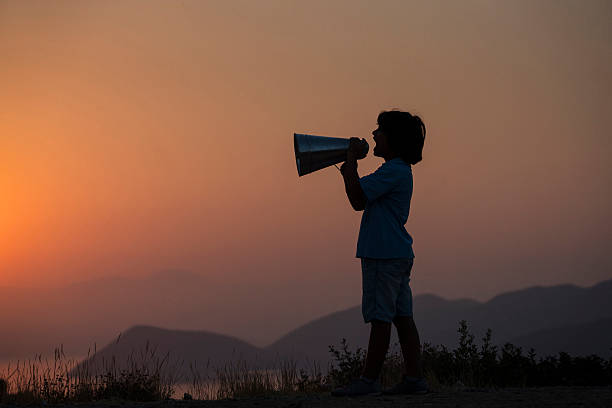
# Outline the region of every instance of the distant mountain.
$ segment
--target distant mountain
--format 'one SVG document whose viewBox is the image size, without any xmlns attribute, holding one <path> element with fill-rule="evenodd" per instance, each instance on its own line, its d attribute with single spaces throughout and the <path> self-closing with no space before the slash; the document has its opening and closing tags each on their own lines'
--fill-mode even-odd
<svg viewBox="0 0 612 408">
<path fill-rule="evenodd" d="M 99 372 L 115 364 L 118 369 L 124 368 L 129 364 L 134 364 L 138 367 L 145 366 L 152 368 L 164 361 L 164 367 L 174 374 L 180 374 L 187 378 L 191 372 L 190 364 L 197 362 L 197 371 L 201 374 L 215 374 L 212 370 L 216 367 L 222 367 L 227 363 L 233 361 L 240 361 L 250 366 L 263 365 L 272 360 L 267 356 L 265 351 L 236 338 L 203 331 L 170 330 L 144 326 L 135 326 L 125 332 L 115 341 L 106 346 L 89 359 L 80 363 L 79 370 L 87 364 L 90 372 Z"/>
<path fill-rule="evenodd" d="M 612 279 L 588 288 L 583 288 L 570 285 L 564 285 L 549 287 L 534 287 L 518 291 L 505 293 L 497 296 L 473 310 L 466 318 L 476 332 L 483 332 L 488 328 L 492 329 L 494 335 L 501 341 L 509 340 L 517 336 L 525 335 L 537 331 L 571 325 L 594 322 L 603 319 L 612 317 Z"/>
<path fill-rule="evenodd" d="M 540 355 L 565 351 L 577 355 L 598 354 L 605 357 L 611 355 L 612 339 L 612 280 L 587 288 L 566 285 L 550 287 L 538 287 L 502 294 L 484 303 L 466 299 L 456 300 L 447 300 L 431 295 L 416 296 L 414 300 L 415 318 L 420 331 L 422 342 L 456 347 L 458 322 L 466 319 L 478 341 L 489 327 L 493 330 L 493 341 L 500 345 L 509 341 L 526 349 L 533 347 Z M 135 327 L 126 332 L 119 341 L 109 344 L 97 356 L 124 358 L 133 350 L 142 350 L 148 344 L 157 346 L 161 353 L 169 351 L 176 357 L 187 363 L 197 361 L 202 365 L 209 361 L 211 366 L 241 359 L 259 366 L 268 366 L 277 361 L 289 358 L 304 366 L 315 360 L 324 365 L 329 361 L 329 345 L 338 345 L 342 338 L 346 338 L 351 347 L 365 347 L 367 343 L 369 326 L 363 323 L 360 307 L 356 307 L 319 318 L 290 332 L 266 348 L 258 348 L 234 338 L 203 332 L 192 332 L 156 329 L 151 327 Z"/>
<path fill-rule="evenodd" d="M 555 355 L 561 352 L 566 352 L 572 355 L 584 355 L 595 354 L 606 358 L 612 356 L 612 319 L 608 318 L 593 322 L 537 331 L 532 333 L 511 339 L 510 342 L 521 347 L 525 350 L 533 348 L 541 355 Z"/>
</svg>

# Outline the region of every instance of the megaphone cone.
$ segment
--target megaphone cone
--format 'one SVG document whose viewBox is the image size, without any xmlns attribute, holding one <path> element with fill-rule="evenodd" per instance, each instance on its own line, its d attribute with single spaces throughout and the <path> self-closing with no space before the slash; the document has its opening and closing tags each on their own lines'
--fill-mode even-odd
<svg viewBox="0 0 612 408">
<path fill-rule="evenodd" d="M 298 175 L 302 176 L 323 168 L 345 161 L 350 139 L 346 138 L 336 138 L 294 133 L 294 146 Z M 364 146 L 364 158 L 370 146 L 363 140 Z"/>
</svg>

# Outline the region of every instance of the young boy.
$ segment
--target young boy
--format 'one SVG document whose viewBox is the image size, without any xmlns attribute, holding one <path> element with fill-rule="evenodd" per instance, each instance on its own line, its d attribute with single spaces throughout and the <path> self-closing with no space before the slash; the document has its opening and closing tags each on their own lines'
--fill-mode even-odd
<svg viewBox="0 0 612 408">
<path fill-rule="evenodd" d="M 409 113 L 394 110 L 381 112 L 377 120 L 378 128 L 372 132 L 376 144 L 373 151 L 375 156 L 383 158 L 385 162 L 372 174 L 359 178 L 357 171 L 357 163 L 361 141 L 355 137 L 351 139 L 346 161 L 341 168 L 347 196 L 354 210 L 363 212 L 359 234 L 356 256 L 361 259 L 363 286 L 362 310 L 364 321 L 372 324 L 365 367 L 362 376 L 351 383 L 332 392 L 335 396 L 354 396 L 381 393 L 379 377 L 389 345 L 392 323 L 397 328 L 405 366 L 405 374 L 401 382 L 385 392 L 393 394 L 426 393 L 428 388 L 423 376 L 419 335 L 413 319 L 411 289 L 409 284 L 414 255 L 412 248 L 412 239 L 404 227 L 408 217 L 413 186 L 411 165 L 421 161 L 426 129 L 420 118 Z"/>
</svg>

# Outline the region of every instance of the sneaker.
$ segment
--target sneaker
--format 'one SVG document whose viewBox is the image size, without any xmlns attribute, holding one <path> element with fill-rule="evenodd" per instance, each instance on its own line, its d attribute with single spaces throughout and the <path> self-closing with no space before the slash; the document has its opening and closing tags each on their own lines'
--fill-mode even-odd
<svg viewBox="0 0 612 408">
<path fill-rule="evenodd" d="M 361 377 L 346 385 L 347 386 L 337 388 L 331 392 L 332 396 L 354 396 L 373 395 L 377 395 L 381 394 L 381 385 L 379 381 L 371 381 Z"/>
<path fill-rule="evenodd" d="M 401 382 L 389 389 L 384 391 L 383 393 L 388 395 L 405 394 L 424 394 L 428 392 L 428 388 L 426 380 L 423 378 L 419 378 L 404 376 Z"/>
</svg>

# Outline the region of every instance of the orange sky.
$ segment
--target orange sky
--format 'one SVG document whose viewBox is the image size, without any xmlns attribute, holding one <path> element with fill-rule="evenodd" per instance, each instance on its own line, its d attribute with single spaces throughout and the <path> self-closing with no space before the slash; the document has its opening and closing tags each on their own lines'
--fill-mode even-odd
<svg viewBox="0 0 612 408">
<path fill-rule="evenodd" d="M 337 286 L 338 298 L 320 300 L 332 310 L 359 303 L 360 273 L 354 254 L 360 214 L 351 211 L 338 172 L 333 167 L 298 179 L 293 156 L 292 132 L 348 137 L 369 137 L 379 111 L 396 107 L 422 115 L 428 130 L 423 162 L 414 167 L 415 187 L 408 229 L 415 241 L 414 291 L 483 299 L 502 291 L 533 285 L 565 283 L 588 284 L 612 277 L 611 244 L 612 172 L 610 168 L 612 101 L 612 7 L 608 1 L 481 1 L 290 2 L 262 1 L 0 2 L 0 286 L 53 286 L 110 275 L 142 275 L 165 269 L 185 269 L 241 282 L 270 281 L 285 291 Z M 361 175 L 375 169 L 380 160 L 371 156 L 359 163 Z"/>
</svg>

